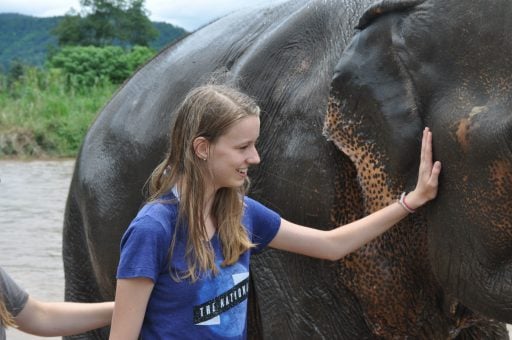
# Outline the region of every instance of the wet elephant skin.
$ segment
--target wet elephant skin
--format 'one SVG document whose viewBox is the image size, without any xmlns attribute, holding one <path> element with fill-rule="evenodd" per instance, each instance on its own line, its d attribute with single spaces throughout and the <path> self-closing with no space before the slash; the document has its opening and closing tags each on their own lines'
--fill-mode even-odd
<svg viewBox="0 0 512 340">
<path fill-rule="evenodd" d="M 353 220 L 396 198 L 398 190 L 413 184 L 419 145 L 415 141 L 422 124 L 431 120 L 416 119 L 409 127 L 410 114 L 396 118 L 393 131 L 401 131 L 406 139 L 383 130 L 372 118 L 361 118 L 367 128 L 362 130 L 354 121 L 369 112 L 379 113 L 380 100 L 363 91 L 364 100 L 344 94 L 336 78 L 331 89 L 332 76 L 354 32 L 353 28 L 369 3 L 365 1 L 293 1 L 259 9 L 240 11 L 215 21 L 166 49 L 135 74 L 114 96 L 101 112 L 87 134 L 78 157 L 67 203 L 63 239 L 63 252 L 66 280 L 66 299 L 74 301 L 99 301 L 113 298 L 120 237 L 144 200 L 143 186 L 151 171 L 163 156 L 171 113 L 189 89 L 204 82 L 213 74 L 229 83 L 235 83 L 257 100 L 263 110 L 259 148 L 263 163 L 251 170 L 252 196 L 294 222 L 328 228 Z M 432 224 L 441 213 L 436 202 L 427 209 L 403 222 L 392 231 L 344 260 L 332 263 L 271 250 L 254 257 L 251 268 L 250 337 L 256 339 L 351 339 L 406 338 L 442 339 L 449 338 L 502 338 L 503 328 L 501 324 L 490 321 L 459 300 L 452 289 L 444 290 L 443 284 L 448 282 L 436 273 L 429 239 L 435 241 Z M 387 0 L 384 6 L 377 6 L 363 17 L 363 21 L 384 21 L 416 11 L 416 1 L 401 1 L 399 7 Z M 107 329 L 72 338 L 102 339 L 107 337 Z M 359 108 L 345 118 L 340 112 L 342 105 Z M 381 146 L 401 145 L 399 151 L 385 153 Z M 325 130 L 330 142 L 322 133 L 324 118 L 335 128 Z M 385 66 L 394 67 L 384 56 L 374 58 Z M 393 11 L 379 19 L 379 15 L 390 5 Z M 443 125 L 432 125 L 437 136 Z M 436 157 L 439 148 L 440 138 L 436 143 Z M 385 33 L 389 28 L 383 25 L 380 30 Z M 400 68 L 388 72 L 401 74 Z M 400 92 L 403 87 L 387 89 Z M 503 166 L 495 166 L 498 175 Z"/>
<path fill-rule="evenodd" d="M 256 98 L 262 109 L 262 122 L 259 146 L 263 163 L 252 171 L 252 195 L 287 218 L 300 223 L 330 227 L 334 225 L 333 216 L 341 216 L 338 220 L 351 218 L 342 210 L 357 207 L 357 201 L 341 199 L 340 190 L 356 185 L 354 170 L 348 159 L 323 137 L 321 132 L 333 69 L 342 50 L 350 38 L 358 16 L 366 8 L 363 2 L 291 1 L 259 10 L 241 11 L 212 23 L 166 49 L 133 76 L 102 110 L 86 136 L 78 157 L 67 204 L 63 246 L 66 280 L 66 300 L 93 301 L 113 298 L 120 237 L 144 200 L 142 188 L 151 171 L 163 156 L 171 113 L 189 89 L 206 81 L 213 73 L 220 74 L 229 83 L 238 83 L 243 90 Z M 260 323 L 251 327 L 254 337 L 295 338 L 304 336 L 329 337 L 336 333 L 348 339 L 368 337 L 370 333 L 354 295 L 342 283 L 336 284 L 338 264 L 308 259 L 269 250 L 253 259 L 252 276 L 257 303 L 249 303 L 253 308 L 259 307 L 260 314 L 252 317 Z M 94 332 L 82 338 L 106 338 L 105 332 Z"/>
<path fill-rule="evenodd" d="M 434 136 L 434 156 L 444 163 L 438 198 L 419 214 L 407 220 L 376 243 L 354 256 L 353 273 L 356 293 L 374 332 L 386 336 L 398 329 L 409 329 L 408 322 L 433 324 L 436 330 L 442 329 L 443 318 L 438 319 L 433 311 L 441 306 L 453 320 L 447 326 L 450 335 L 473 338 L 508 338 L 501 324 L 486 320 L 512 321 L 512 180 L 511 72 L 512 36 L 507 33 L 511 27 L 512 2 L 506 1 L 437 1 L 389 1 L 376 4 L 363 15 L 353 38 L 341 57 L 335 70 L 324 132 L 355 164 L 365 201 L 365 214 L 382 207 L 382 198 L 389 202 L 405 187 L 411 188 L 416 178 L 415 167 L 420 134 L 423 126 L 430 126 Z M 364 273 L 357 267 L 374 265 L 370 256 L 383 252 L 394 260 Z M 394 302 L 381 297 L 398 294 L 402 297 Z M 400 310 L 400 303 L 404 308 L 395 318 L 381 317 Z M 380 285 L 385 274 L 390 275 L 389 286 Z M 422 277 L 421 283 L 410 286 L 417 277 Z M 400 229 L 407 228 L 408 238 Z"/>
</svg>

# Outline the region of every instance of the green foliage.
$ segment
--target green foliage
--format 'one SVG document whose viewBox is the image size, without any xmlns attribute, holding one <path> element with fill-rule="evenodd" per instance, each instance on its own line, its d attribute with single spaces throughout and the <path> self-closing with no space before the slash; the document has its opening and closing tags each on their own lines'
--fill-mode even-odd
<svg viewBox="0 0 512 340">
<path fill-rule="evenodd" d="M 81 24 L 82 24 L 80 15 L 76 14 L 68 14 L 62 18 L 62 20 L 50 31 L 57 39 L 59 45 L 73 45 L 75 41 L 83 41 L 86 46 L 88 43 L 86 35 L 86 32 L 81 30 Z"/>
<path fill-rule="evenodd" d="M 117 87 L 158 50 L 187 33 L 184 29 L 163 23 L 151 23 L 145 13 L 143 0 L 82 0 L 81 4 L 89 8 L 81 15 L 70 13 L 66 17 L 38 18 L 21 15 L 0 13 L 0 157 L 11 156 L 76 156 L 79 147 L 98 110 L 110 99 Z M 101 48 L 92 46 L 67 46 L 61 49 L 49 32 L 61 29 L 68 44 L 84 38 L 99 45 L 112 44 Z M 147 40 L 154 36 L 151 29 L 163 32 L 159 39 Z M 141 46 L 150 43 L 151 48 Z"/>
<path fill-rule="evenodd" d="M 62 69 L 64 73 L 69 76 L 67 82 L 68 86 L 73 85 L 70 81 L 76 82 L 78 86 L 91 86 L 107 80 L 115 84 L 120 84 L 125 80 L 141 65 L 154 55 L 154 51 L 146 47 L 136 46 L 127 52 L 119 46 L 96 47 L 92 46 L 84 47 L 77 47 L 69 46 L 63 48 L 49 59 L 48 67 Z"/>
<path fill-rule="evenodd" d="M 158 37 L 150 43 L 150 47 L 156 50 L 160 50 L 164 47 L 173 43 L 179 39 L 187 35 L 189 33 L 181 27 L 174 26 L 174 25 L 162 22 L 153 22 L 153 26 L 159 31 Z"/>
<path fill-rule="evenodd" d="M 159 33 L 148 18 L 147 13 L 144 7 L 144 0 L 81 0 L 82 11 L 81 14 L 73 13 L 68 14 L 52 32 L 57 38 L 60 45 L 101 46 L 112 45 L 131 46 L 136 45 L 149 46 L 150 42 L 156 38 Z"/>
<path fill-rule="evenodd" d="M 124 15 L 120 16 L 119 29 L 119 40 L 129 42 L 130 45 L 149 46 L 151 41 L 158 37 L 159 33 L 154 27 L 147 15 L 147 12 L 144 7 L 144 0 L 133 0 L 128 8 L 124 11 Z"/>
<path fill-rule="evenodd" d="M 27 66 L 19 62 L 14 64 L 6 75 L 0 73 L 0 157 L 17 155 L 32 156 L 48 155 L 55 156 L 75 156 L 89 126 L 98 110 L 109 100 L 117 86 L 133 73 L 140 65 L 153 56 L 155 52 L 147 47 L 137 46 L 127 51 L 118 46 L 96 47 L 73 47 L 69 46 L 62 49 L 54 54 L 45 69 Z"/>
<path fill-rule="evenodd" d="M 57 39 L 48 32 L 58 23 L 59 19 L 55 17 L 51 18 L 37 18 L 16 14 L 12 14 L 0 13 L 0 64 L 6 72 L 10 66 L 10 61 L 17 60 L 26 64 L 38 65 L 42 65 L 48 51 L 48 46 L 57 45 Z"/>
<path fill-rule="evenodd" d="M 138 68 L 144 64 L 154 56 L 155 56 L 156 52 L 148 47 L 138 46 L 134 46 L 129 53 L 125 53 L 121 59 L 126 66 L 129 71 L 128 76 L 134 73 Z"/>
<path fill-rule="evenodd" d="M 11 64 L 14 60 L 18 60 L 24 64 L 39 66 L 43 66 L 48 56 L 58 50 L 57 39 L 49 32 L 53 29 L 63 20 L 68 17 L 37 18 L 25 15 L 0 13 L 0 68 L 6 73 L 9 69 Z M 153 27 L 160 32 L 159 36 L 150 42 L 150 47 L 157 51 L 183 36 L 187 32 L 181 28 L 165 23 L 153 23 Z"/>
<path fill-rule="evenodd" d="M 86 133 L 97 112 L 109 99 L 117 88 L 108 81 L 100 82 L 91 87 L 71 88 L 64 85 L 69 77 L 57 69 L 45 71 L 32 67 L 25 67 L 22 76 L 14 82 L 9 90 L 5 86 L 7 81 L 5 75 L 0 74 L 0 85 L 4 91 L 0 91 L 0 156 L 52 156 L 71 157 L 75 156 Z"/>
<path fill-rule="evenodd" d="M 8 88 L 10 88 L 23 76 L 24 70 L 23 64 L 19 61 L 15 60 L 11 66 L 7 75 L 6 82 L 7 89 Z"/>
</svg>

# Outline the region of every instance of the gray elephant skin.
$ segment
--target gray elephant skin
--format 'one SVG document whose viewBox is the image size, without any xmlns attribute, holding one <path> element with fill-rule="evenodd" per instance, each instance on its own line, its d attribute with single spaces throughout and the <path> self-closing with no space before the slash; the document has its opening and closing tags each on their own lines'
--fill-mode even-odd
<svg viewBox="0 0 512 340">
<path fill-rule="evenodd" d="M 144 183 L 166 150 L 171 113 L 191 88 L 204 82 L 213 74 L 256 98 L 262 110 L 259 148 L 263 162 L 251 171 L 252 187 L 250 195 L 294 222 L 317 227 L 330 228 L 363 216 L 392 202 L 404 190 L 412 190 L 416 177 L 422 127 L 430 126 L 434 134 L 434 154 L 444 165 L 438 198 L 365 247 L 337 262 L 321 261 L 270 249 L 253 258 L 251 269 L 250 339 L 509 339 L 503 322 L 511 322 L 512 188 L 510 91 L 512 2 L 480 0 L 383 1 L 371 6 L 371 1 L 290 1 L 263 8 L 242 10 L 221 18 L 168 47 L 129 79 L 102 110 L 87 134 L 78 157 L 67 202 L 63 238 L 63 253 L 66 283 L 66 301 L 97 301 L 113 299 L 120 238 L 144 200 Z M 73 337 L 87 339 L 106 339 L 108 329 Z"/>
</svg>

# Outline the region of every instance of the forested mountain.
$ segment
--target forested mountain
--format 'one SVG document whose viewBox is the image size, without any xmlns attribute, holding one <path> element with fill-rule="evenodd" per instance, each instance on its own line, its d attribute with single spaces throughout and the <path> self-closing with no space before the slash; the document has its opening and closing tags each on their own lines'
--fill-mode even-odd
<svg viewBox="0 0 512 340">
<path fill-rule="evenodd" d="M 182 28 L 174 25 L 163 22 L 153 22 L 153 26 L 158 30 L 159 34 L 157 38 L 151 43 L 150 47 L 155 48 L 153 49 L 159 50 L 187 34 L 188 32 Z"/>
<path fill-rule="evenodd" d="M 56 46 L 57 40 L 50 34 L 50 30 L 57 25 L 59 21 L 59 17 L 43 18 L 39 18 L 16 14 L 8 14 L 0 13 L 0 65 L 6 70 L 11 60 L 18 59 L 24 63 L 35 65 L 41 65 L 45 59 L 47 51 L 49 46 Z"/>
<path fill-rule="evenodd" d="M 40 66 L 44 63 L 47 55 L 51 49 L 57 47 L 57 39 L 51 34 L 51 30 L 58 25 L 63 16 L 56 17 L 42 18 L 18 14 L 8 13 L 0 13 L 0 67 L 4 71 L 8 69 L 11 62 L 17 60 L 25 64 Z M 187 33 L 184 29 L 170 24 L 159 22 L 154 22 L 153 25 L 158 30 L 159 36 L 149 45 L 156 50 L 159 50 L 172 42 Z"/>
</svg>

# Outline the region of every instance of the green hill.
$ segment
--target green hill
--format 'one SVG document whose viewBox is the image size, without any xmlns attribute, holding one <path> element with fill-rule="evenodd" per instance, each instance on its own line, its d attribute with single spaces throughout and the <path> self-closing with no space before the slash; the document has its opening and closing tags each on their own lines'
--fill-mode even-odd
<svg viewBox="0 0 512 340">
<path fill-rule="evenodd" d="M 7 70 L 11 62 L 15 60 L 19 60 L 23 63 L 38 66 L 42 66 L 46 58 L 48 51 L 52 48 L 57 47 L 57 39 L 51 34 L 51 30 L 61 21 L 64 16 L 43 18 L 11 13 L 0 13 L 0 66 L 3 70 Z M 154 22 L 153 25 L 159 31 L 159 36 L 151 43 L 151 47 L 157 50 L 161 49 L 187 33 L 184 29 L 173 25 L 161 22 Z"/>
</svg>

